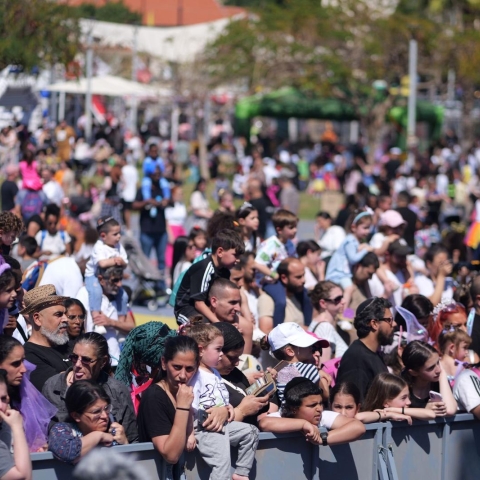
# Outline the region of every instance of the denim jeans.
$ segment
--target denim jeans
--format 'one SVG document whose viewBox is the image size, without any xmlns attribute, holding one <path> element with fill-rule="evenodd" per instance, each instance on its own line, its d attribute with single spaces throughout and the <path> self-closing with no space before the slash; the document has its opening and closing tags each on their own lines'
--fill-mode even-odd
<svg viewBox="0 0 480 480">
<path fill-rule="evenodd" d="M 165 271 L 165 253 L 168 241 L 168 237 L 166 232 L 158 234 L 153 234 L 141 233 L 140 238 L 141 247 L 144 254 L 149 258 L 151 253 L 152 249 L 154 249 L 156 254 L 157 260 L 158 268 L 164 275 Z M 157 283 L 158 288 L 162 289 L 166 289 L 165 281 L 161 279 L 161 281 Z"/>
</svg>

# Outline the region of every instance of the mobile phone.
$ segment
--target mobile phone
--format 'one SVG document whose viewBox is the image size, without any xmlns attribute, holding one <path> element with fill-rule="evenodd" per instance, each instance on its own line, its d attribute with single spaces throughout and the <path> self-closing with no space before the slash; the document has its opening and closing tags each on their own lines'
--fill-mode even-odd
<svg viewBox="0 0 480 480">
<path fill-rule="evenodd" d="M 434 391 L 430 391 L 429 394 L 430 400 L 434 402 L 443 402 L 443 396 L 439 393 Z"/>
</svg>

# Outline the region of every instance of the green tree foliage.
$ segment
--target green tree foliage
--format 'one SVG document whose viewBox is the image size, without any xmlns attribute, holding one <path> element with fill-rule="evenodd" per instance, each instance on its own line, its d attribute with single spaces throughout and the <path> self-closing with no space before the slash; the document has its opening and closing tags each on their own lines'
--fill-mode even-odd
<svg viewBox="0 0 480 480">
<path fill-rule="evenodd" d="M 101 6 L 96 6 L 95 4 L 87 2 L 74 8 L 77 15 L 83 18 L 93 18 L 96 20 L 116 23 L 133 24 L 142 24 L 142 17 L 141 13 L 132 11 L 121 1 L 109 1 Z"/>
<path fill-rule="evenodd" d="M 71 16 L 69 8 L 64 5 L 48 0 L 0 0 L 0 68 L 13 64 L 22 65 L 26 71 L 35 66 L 43 66 L 58 63 L 65 64 L 74 59 L 79 43 L 80 30 L 77 20 Z"/>
</svg>

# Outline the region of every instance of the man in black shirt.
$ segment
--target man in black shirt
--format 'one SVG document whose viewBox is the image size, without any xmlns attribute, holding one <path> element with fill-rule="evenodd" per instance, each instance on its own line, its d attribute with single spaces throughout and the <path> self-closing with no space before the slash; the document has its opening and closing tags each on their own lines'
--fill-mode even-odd
<svg viewBox="0 0 480 480">
<path fill-rule="evenodd" d="M 33 289 L 26 293 L 24 299 L 25 308 L 20 313 L 25 316 L 29 316 L 32 327 L 32 334 L 25 346 L 25 359 L 38 367 L 31 374 L 30 380 L 41 393 L 44 383 L 51 377 L 66 370 L 71 364 L 68 358 L 68 335 L 67 330 L 68 322 L 65 314 L 66 310 L 62 303 L 69 297 L 57 296 L 54 285 L 45 285 Z"/>
<path fill-rule="evenodd" d="M 230 270 L 235 264 L 239 256 L 244 253 L 244 244 L 239 234 L 232 230 L 222 230 L 213 238 L 212 245 L 212 254 L 203 260 L 193 264 L 186 272 L 182 280 L 176 296 L 174 312 L 179 324 L 187 323 L 191 317 L 199 314 L 212 323 L 218 322 L 218 319 L 208 306 L 208 293 L 211 285 L 216 278 L 230 278 Z"/>
<path fill-rule="evenodd" d="M 5 170 L 6 174 L 6 178 L 1 187 L 0 194 L 1 195 L 2 211 L 12 211 L 15 207 L 15 197 L 18 193 L 19 189 L 16 183 L 16 179 L 18 178 L 18 168 L 13 165 L 7 165 Z"/>
<path fill-rule="evenodd" d="M 363 400 L 375 376 L 380 373 L 389 371 L 382 359 L 377 353 L 379 348 L 385 345 L 391 345 L 393 341 L 394 328 L 396 324 L 390 309 L 391 305 L 389 301 L 383 298 L 373 297 L 362 302 L 357 309 L 354 324 L 359 338 L 353 342 L 343 356 L 339 368 L 336 383 L 353 382 L 359 389 Z"/>
<path fill-rule="evenodd" d="M 164 210 L 169 201 L 160 185 L 161 174 L 160 168 L 153 166 L 153 172 L 147 171 L 151 180 L 149 186 L 138 189 L 135 200 L 132 205 L 133 209 L 140 211 L 140 242 L 143 253 L 149 258 L 153 248 L 157 258 L 158 269 L 163 273 L 165 269 L 165 253 L 168 240 Z M 157 283 L 158 289 L 165 290 L 166 287 L 164 280 Z M 148 190 L 150 194 L 149 198 L 145 198 L 145 194 Z"/>
<path fill-rule="evenodd" d="M 410 196 L 408 192 L 404 191 L 398 193 L 397 200 L 397 206 L 396 211 L 399 212 L 406 223 L 403 236 L 408 246 L 412 249 L 415 247 L 414 240 L 414 234 L 416 230 L 417 214 L 408 207 L 410 200 Z"/>
</svg>

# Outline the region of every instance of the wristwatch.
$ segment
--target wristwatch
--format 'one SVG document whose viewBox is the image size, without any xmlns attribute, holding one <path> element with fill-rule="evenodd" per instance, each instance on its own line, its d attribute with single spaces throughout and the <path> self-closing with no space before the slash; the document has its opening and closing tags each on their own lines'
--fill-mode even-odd
<svg viewBox="0 0 480 480">
<path fill-rule="evenodd" d="M 328 446 L 328 432 L 322 432 L 321 431 L 320 436 L 322 440 L 322 445 L 324 446 Z"/>
</svg>

